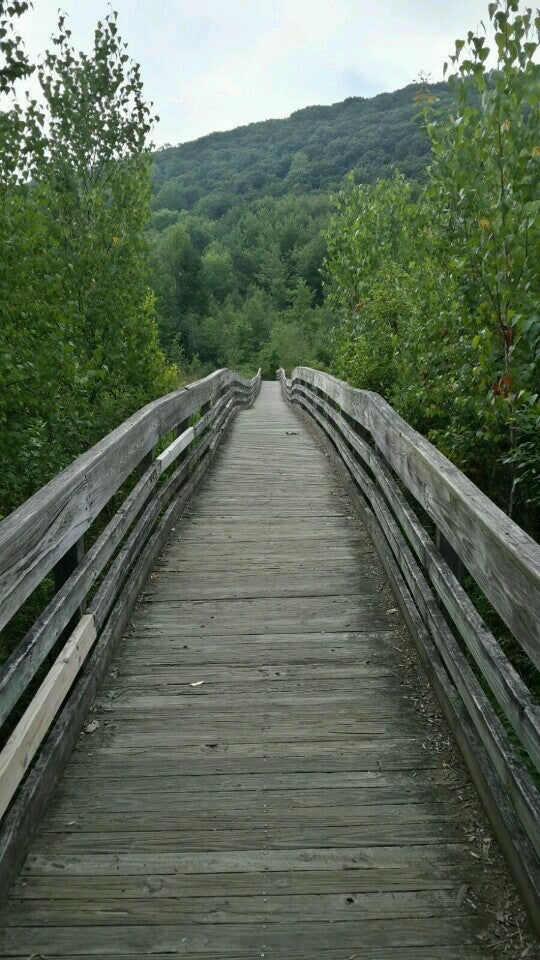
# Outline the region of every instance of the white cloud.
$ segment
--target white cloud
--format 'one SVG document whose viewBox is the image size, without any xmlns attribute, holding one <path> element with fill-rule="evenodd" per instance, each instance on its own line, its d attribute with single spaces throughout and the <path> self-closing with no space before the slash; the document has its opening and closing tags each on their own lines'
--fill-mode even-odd
<svg viewBox="0 0 540 960">
<path fill-rule="evenodd" d="M 157 143 L 186 141 L 209 132 L 287 114 L 312 103 L 330 103 L 352 95 L 368 96 L 408 84 L 423 70 L 439 80 L 443 63 L 453 47 L 454 39 L 477 27 L 487 8 L 487 0 L 359 0 L 152 0 L 112 0 L 119 13 L 121 33 L 128 42 L 131 54 L 141 63 L 147 94 L 162 119 L 153 136 Z M 26 15 L 23 33 L 33 56 L 43 49 L 56 20 L 58 0 L 35 0 L 35 9 Z M 85 47 L 90 41 L 95 20 L 107 12 L 106 0 L 83 5 L 79 0 L 63 0 L 62 6 L 70 17 L 75 42 Z"/>
</svg>

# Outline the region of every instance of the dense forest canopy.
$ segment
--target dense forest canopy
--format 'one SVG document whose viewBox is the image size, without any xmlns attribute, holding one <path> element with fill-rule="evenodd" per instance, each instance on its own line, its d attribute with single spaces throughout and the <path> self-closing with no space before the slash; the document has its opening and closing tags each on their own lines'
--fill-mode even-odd
<svg viewBox="0 0 540 960">
<path fill-rule="evenodd" d="M 412 180 L 424 180 L 431 147 L 427 133 L 418 119 L 420 96 L 426 84 L 413 84 L 399 91 L 370 98 L 350 98 L 342 103 L 299 110 L 286 119 L 253 124 L 228 132 L 215 134 L 154 154 L 152 214 L 149 224 L 156 305 L 163 346 L 169 355 L 194 374 L 223 364 L 251 372 L 261 365 L 265 376 L 273 376 L 277 364 L 291 367 L 302 361 L 327 367 L 331 361 L 330 338 L 334 312 L 324 303 L 322 266 L 326 255 L 326 234 L 332 208 L 331 191 L 342 186 L 351 170 L 357 183 L 372 182 L 397 170 Z M 447 83 L 427 87 L 442 109 L 448 110 L 452 97 Z"/>
<path fill-rule="evenodd" d="M 214 219 L 219 218 L 239 197 L 250 200 L 266 196 L 277 197 L 293 193 L 328 192 L 339 186 L 342 178 L 354 169 L 358 182 L 368 182 L 391 175 L 396 165 L 408 178 L 417 179 L 424 177 L 430 148 L 425 131 L 414 121 L 417 110 L 414 100 L 420 86 L 412 84 L 401 90 L 369 98 L 353 97 L 329 106 L 312 106 L 295 112 L 288 118 L 255 123 L 226 132 L 215 133 L 186 144 L 162 149 L 154 155 L 153 179 L 155 194 L 152 204 L 155 209 L 192 210 Z M 437 83 L 429 87 L 442 103 L 449 102 L 451 97 L 447 83 Z"/>
<path fill-rule="evenodd" d="M 378 390 L 529 530 L 535 530 L 538 514 L 538 164 L 538 21 L 515 0 L 489 3 L 485 22 L 495 41 L 491 57 L 483 32 L 456 43 L 447 84 L 416 83 L 394 93 L 301 109 L 285 120 L 270 120 L 150 153 L 151 108 L 145 103 L 139 67 L 130 60 L 113 12 L 97 25 L 93 51 L 78 53 L 63 15 L 50 49 L 36 65 L 28 60 L 17 34 L 17 23 L 29 7 L 26 0 L 0 0 L 0 191 L 0 444 L 13 469 L 0 479 L 0 515 L 4 515 L 86 447 L 152 396 L 223 365 L 273 378 L 276 367 L 303 363 L 326 368 L 358 386 Z M 32 72 L 38 77 L 40 97 L 25 103 L 21 91 Z"/>
</svg>

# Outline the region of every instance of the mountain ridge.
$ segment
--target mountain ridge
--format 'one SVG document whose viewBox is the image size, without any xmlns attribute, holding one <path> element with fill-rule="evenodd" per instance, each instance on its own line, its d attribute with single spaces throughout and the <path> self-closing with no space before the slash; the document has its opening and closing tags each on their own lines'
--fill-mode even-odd
<svg viewBox="0 0 540 960">
<path fill-rule="evenodd" d="M 366 182 L 391 174 L 393 169 L 398 169 L 411 179 L 421 179 L 427 162 L 429 147 L 426 135 L 414 118 L 419 110 L 414 98 L 425 85 L 414 82 L 396 91 L 378 94 L 373 97 L 350 97 L 329 105 L 310 105 L 294 111 L 286 118 L 257 121 L 225 131 L 216 131 L 176 146 L 166 146 L 153 153 L 154 209 L 189 210 L 200 207 L 204 215 L 218 218 L 240 198 L 249 200 L 264 196 L 280 196 L 290 192 L 308 193 L 335 189 L 349 171 L 354 170 L 356 179 Z M 447 83 L 429 84 L 429 90 L 442 103 L 451 101 Z"/>
</svg>

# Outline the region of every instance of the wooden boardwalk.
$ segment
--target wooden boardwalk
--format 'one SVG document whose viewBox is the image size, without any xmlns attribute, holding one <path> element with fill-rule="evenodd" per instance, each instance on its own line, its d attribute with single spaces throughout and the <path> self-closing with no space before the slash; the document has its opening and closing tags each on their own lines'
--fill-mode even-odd
<svg viewBox="0 0 540 960">
<path fill-rule="evenodd" d="M 481 925 L 463 894 L 475 881 L 476 861 L 471 856 L 451 775 L 429 746 L 430 728 L 407 696 L 395 659 L 404 626 L 389 596 L 380 564 L 328 459 L 272 383 L 265 383 L 253 408 L 239 414 L 208 475 L 175 530 L 145 590 L 87 729 L 74 753 L 8 903 L 0 936 L 0 957 L 139 958 L 164 954 L 169 958 L 279 958 L 283 960 L 469 960 L 487 954 L 477 946 Z"/>
</svg>

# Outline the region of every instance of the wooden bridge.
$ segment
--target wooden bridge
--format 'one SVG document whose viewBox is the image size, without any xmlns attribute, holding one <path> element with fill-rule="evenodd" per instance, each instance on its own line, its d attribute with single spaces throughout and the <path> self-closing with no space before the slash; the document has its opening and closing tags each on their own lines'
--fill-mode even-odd
<svg viewBox="0 0 540 960">
<path fill-rule="evenodd" d="M 84 455 L 0 524 L 0 628 L 25 611 L 38 588 L 46 598 L 36 621 L 5 662 L 0 678 L 0 720 L 6 733 L 0 759 L 0 885 L 4 900 L 0 948 L 2 958 L 180 958 L 314 960 L 468 960 L 488 956 L 493 916 L 489 897 L 497 859 L 488 837 L 491 828 L 534 924 L 540 920 L 539 801 L 534 772 L 540 763 L 539 710 L 530 691 L 468 597 L 473 587 L 494 610 L 526 662 L 540 665 L 540 553 L 537 545 L 377 395 L 353 389 L 324 373 L 301 367 L 264 384 L 223 370 L 147 406 Z M 492 825 L 483 828 L 477 793 Z M 446 719 L 438 719 L 433 692 Z"/>
</svg>

